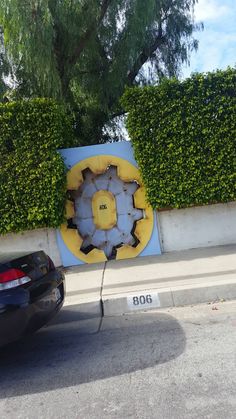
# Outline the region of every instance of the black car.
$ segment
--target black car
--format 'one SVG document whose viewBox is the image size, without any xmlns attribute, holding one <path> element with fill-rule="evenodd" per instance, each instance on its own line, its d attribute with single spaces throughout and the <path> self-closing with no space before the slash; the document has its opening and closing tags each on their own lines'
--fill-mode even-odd
<svg viewBox="0 0 236 419">
<path fill-rule="evenodd" d="M 16 254 L 6 255 L 0 254 L 0 347 L 18 339 L 23 336 L 38 329 L 49 321 L 59 310 L 63 305 L 65 289 L 64 288 L 64 276 L 62 272 L 56 269 L 51 259 L 42 250 L 28 254 Z"/>
</svg>

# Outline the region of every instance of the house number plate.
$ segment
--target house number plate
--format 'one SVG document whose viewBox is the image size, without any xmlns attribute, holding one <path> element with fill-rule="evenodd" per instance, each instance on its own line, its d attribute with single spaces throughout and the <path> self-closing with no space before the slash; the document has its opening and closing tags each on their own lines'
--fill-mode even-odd
<svg viewBox="0 0 236 419">
<path fill-rule="evenodd" d="M 151 293 L 147 291 L 139 294 L 137 294 L 131 295 L 127 297 L 127 303 L 129 310 L 142 310 L 161 307 L 160 306 L 160 301 L 158 293 Z"/>
</svg>

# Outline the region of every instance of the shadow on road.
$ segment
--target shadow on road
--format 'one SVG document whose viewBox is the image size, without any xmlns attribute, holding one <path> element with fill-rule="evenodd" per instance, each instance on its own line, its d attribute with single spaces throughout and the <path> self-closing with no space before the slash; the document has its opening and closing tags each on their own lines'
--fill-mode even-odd
<svg viewBox="0 0 236 419">
<path fill-rule="evenodd" d="M 149 312 L 145 313 L 104 319 L 99 333 L 87 334 L 92 330 L 96 330 L 96 326 L 91 328 L 91 322 L 98 322 L 98 319 L 91 319 L 86 323 L 75 321 L 60 323 L 43 329 L 33 336 L 0 350 L 0 397 L 3 398 L 48 391 L 103 379 L 144 369 L 168 362 L 179 356 L 185 349 L 185 336 L 182 328 L 176 319 L 169 315 Z"/>
</svg>

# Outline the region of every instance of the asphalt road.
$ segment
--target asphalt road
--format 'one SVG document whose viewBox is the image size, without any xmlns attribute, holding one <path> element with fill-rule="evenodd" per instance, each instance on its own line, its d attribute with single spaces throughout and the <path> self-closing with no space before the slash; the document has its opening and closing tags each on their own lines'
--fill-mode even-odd
<svg viewBox="0 0 236 419">
<path fill-rule="evenodd" d="M 224 302 L 219 304 L 164 310 L 120 317 L 106 318 L 101 322 L 97 319 L 77 322 L 77 313 L 66 310 L 60 313 L 54 325 L 50 325 L 26 340 L 0 350 L 0 419 L 41 418 L 95 419 L 112 418 L 156 418 L 160 419 L 179 418 L 202 418 L 227 419 L 236 418 L 236 302 Z"/>
</svg>

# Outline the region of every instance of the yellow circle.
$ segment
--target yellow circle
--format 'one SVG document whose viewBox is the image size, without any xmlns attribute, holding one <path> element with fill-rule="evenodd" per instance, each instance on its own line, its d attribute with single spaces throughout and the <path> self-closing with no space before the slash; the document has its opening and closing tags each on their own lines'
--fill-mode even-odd
<svg viewBox="0 0 236 419">
<path fill-rule="evenodd" d="M 139 170 L 133 165 L 126 160 L 112 155 L 99 155 L 101 156 L 92 157 L 85 159 L 74 165 L 69 171 L 67 175 L 67 190 L 77 190 L 83 182 L 83 178 L 82 171 L 88 168 L 96 175 L 104 173 L 109 166 L 117 166 L 117 175 L 125 182 L 129 182 L 136 181 L 140 186 L 134 194 L 134 207 L 140 209 L 144 210 L 145 217 L 136 222 L 136 226 L 134 232 L 139 241 L 138 245 L 135 247 L 128 245 L 124 245 L 117 249 L 116 259 L 122 259 L 135 257 L 141 253 L 148 243 L 152 234 L 154 222 L 153 211 L 151 207 L 147 204 L 145 196 L 145 191 Z M 60 230 L 63 241 L 74 256 L 87 263 L 105 262 L 107 258 L 103 251 L 95 248 L 87 254 L 84 253 L 80 250 L 83 240 L 79 234 L 78 230 L 68 228 L 67 224 L 63 224 Z M 66 204 L 66 219 L 74 218 L 75 214 L 73 202 L 68 200 Z"/>
<path fill-rule="evenodd" d="M 95 192 L 92 198 L 92 211 L 93 215 L 94 223 L 97 229 L 104 230 L 109 230 L 115 226 L 117 222 L 116 203 L 115 197 L 110 191 L 104 190 L 100 190 Z"/>
</svg>

